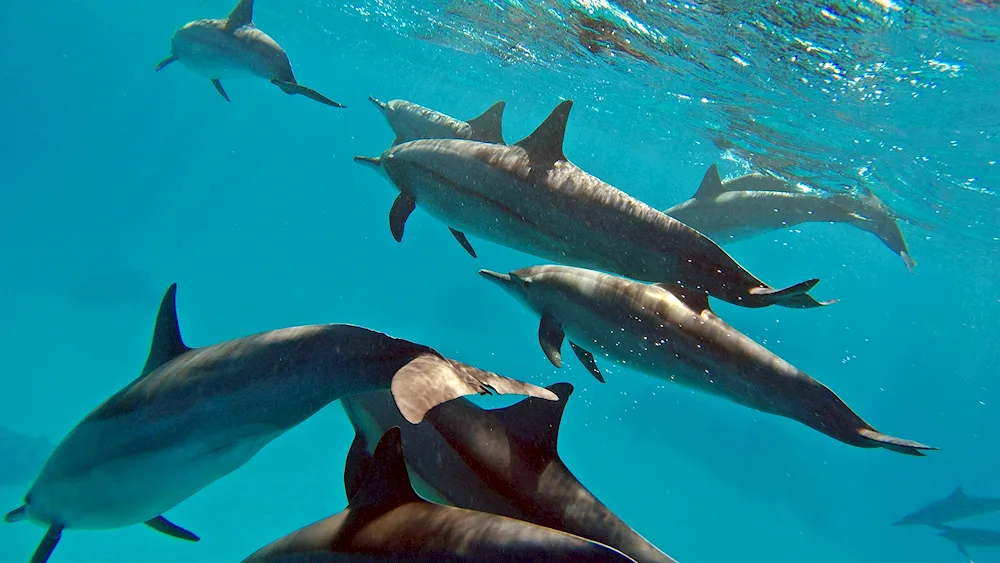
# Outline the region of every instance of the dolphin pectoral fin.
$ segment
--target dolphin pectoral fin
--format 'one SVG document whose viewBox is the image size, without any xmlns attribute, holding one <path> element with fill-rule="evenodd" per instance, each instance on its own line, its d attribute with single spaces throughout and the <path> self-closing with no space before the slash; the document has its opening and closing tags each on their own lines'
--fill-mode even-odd
<svg viewBox="0 0 1000 563">
<path fill-rule="evenodd" d="M 460 244 L 473 258 L 477 258 L 477 255 L 471 244 L 468 240 L 465 234 L 461 232 L 449 227 L 449 229 L 453 235 Z"/>
<path fill-rule="evenodd" d="M 505 105 L 505 101 L 498 101 L 479 116 L 468 121 L 473 133 L 472 140 L 504 145 L 505 143 L 502 134 L 502 116 Z"/>
<path fill-rule="evenodd" d="M 298 94 L 332 107 L 341 108 L 347 107 L 324 96 L 316 91 L 297 83 L 275 79 L 270 81 L 283 90 L 286 94 L 293 95 Z"/>
<path fill-rule="evenodd" d="M 47 530 L 43 538 L 36 549 L 29 563 L 46 563 L 60 540 L 63 529 L 63 525 L 52 524 Z"/>
<path fill-rule="evenodd" d="M 403 235 L 406 221 L 416 206 L 416 200 L 411 196 L 401 192 L 394 201 L 389 214 L 389 222 L 391 231 L 394 238 L 397 242 L 401 242 Z"/>
<path fill-rule="evenodd" d="M 538 333 L 539 341 L 544 353 L 551 363 L 557 368 L 561 368 L 561 348 L 565 335 L 564 331 L 560 325 L 550 313 L 544 312 L 541 317 Z"/>
<path fill-rule="evenodd" d="M 171 63 L 178 60 L 177 56 L 171 55 L 158 63 L 155 68 L 155 71 L 158 72 Z"/>
<path fill-rule="evenodd" d="M 595 361 L 593 354 L 576 345 L 574 342 L 570 341 L 571 347 L 580 361 L 595 378 L 601 383 L 605 383 L 605 380 Z"/>
<path fill-rule="evenodd" d="M 195 542 L 200 541 L 199 537 L 191 532 L 180 527 L 170 522 L 161 515 L 145 522 L 146 525 L 155 530 L 164 534 L 183 540 Z"/>
<path fill-rule="evenodd" d="M 345 491 L 348 503 L 360 488 L 371 466 L 372 456 L 367 449 L 366 442 L 359 431 L 357 432 L 349 450 L 345 463 L 344 477 Z"/>
<path fill-rule="evenodd" d="M 216 79 L 211 79 L 212 84 L 227 102 L 231 101 L 228 95 L 224 89 L 222 85 L 220 80 Z"/>
<path fill-rule="evenodd" d="M 26 509 L 26 505 L 22 505 L 22 506 L 6 514 L 4 518 L 4 522 L 9 523 L 13 523 L 18 522 L 24 520 L 27 516 Z"/>
<path fill-rule="evenodd" d="M 418 424 L 429 410 L 437 405 L 462 396 L 478 394 L 519 394 L 550 400 L 558 400 L 557 396 L 548 390 L 529 383 L 505 377 L 428 352 L 416 357 L 396 372 L 391 381 L 391 391 L 397 407 L 406 420 L 413 424 Z"/>
<path fill-rule="evenodd" d="M 915 456 L 922 456 L 926 455 L 920 450 L 937 451 L 939 448 L 928 446 L 918 442 L 899 438 L 883 434 L 871 428 L 860 428 L 857 433 L 870 442 L 871 447 L 881 447 L 899 453 Z"/>
</svg>

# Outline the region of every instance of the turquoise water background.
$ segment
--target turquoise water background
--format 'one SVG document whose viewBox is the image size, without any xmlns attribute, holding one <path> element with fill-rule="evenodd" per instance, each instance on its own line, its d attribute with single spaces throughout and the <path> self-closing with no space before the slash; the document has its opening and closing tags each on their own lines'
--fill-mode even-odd
<svg viewBox="0 0 1000 563">
<path fill-rule="evenodd" d="M 552 20 L 518 26 L 504 57 L 486 40 L 512 32 L 513 15 L 470 3 L 358 4 L 258 2 L 254 21 L 286 48 L 299 81 L 348 106 L 343 111 L 284 94 L 262 80 L 228 81 L 229 105 L 204 80 L 176 64 L 154 74 L 175 29 L 194 18 L 226 16 L 228 2 L 184 0 L 170 3 L 29 2 L 6 5 L 0 23 L 4 88 L 0 89 L 0 313 L 4 363 L 0 373 L 0 425 L 59 441 L 87 412 L 136 376 L 145 360 L 159 298 L 170 283 L 178 282 L 178 311 L 185 340 L 196 347 L 279 327 L 332 322 L 357 324 L 434 347 L 447 356 L 538 385 L 567 380 L 576 386 L 560 435 L 560 454 L 578 478 L 634 529 L 681 562 L 961 562 L 953 546 L 925 527 L 890 527 L 903 514 L 962 485 L 972 494 L 1000 496 L 996 475 L 1000 437 L 1000 386 L 996 384 L 1000 322 L 998 169 L 1000 113 L 995 94 L 998 16 L 989 4 L 957 5 L 939 11 L 903 3 L 872 27 L 865 53 L 900 70 L 907 56 L 933 86 L 912 97 L 891 74 L 884 77 L 885 104 L 836 106 L 798 93 L 802 76 L 772 73 L 766 97 L 747 79 L 707 58 L 704 72 L 605 53 L 591 56 L 557 42 Z M 918 265 L 913 275 L 872 236 L 843 225 L 808 225 L 725 247 L 745 267 L 776 287 L 821 277 L 813 296 L 842 301 L 820 310 L 742 309 L 714 300 L 719 316 L 827 385 L 877 429 L 942 448 L 923 459 L 847 446 L 789 420 L 768 416 L 601 362 L 608 383 L 599 385 L 576 361 L 554 370 L 537 345 L 537 318 L 477 275 L 478 268 L 506 271 L 542 261 L 474 238 L 479 259 L 469 257 L 441 224 L 419 209 L 411 216 L 402 244 L 391 239 L 386 215 L 397 192 L 384 179 L 351 161 L 355 155 L 377 156 L 394 136 L 368 97 L 411 100 L 465 120 L 506 99 L 504 126 L 508 143 L 527 135 L 561 99 L 575 99 L 564 150 L 573 163 L 662 210 L 691 196 L 711 162 L 729 177 L 777 161 L 831 189 L 861 182 L 914 222 L 900 225 Z M 66 532 L 51 562 L 236 561 L 287 532 L 344 508 L 343 461 L 354 432 L 336 403 L 269 445 L 244 467 L 176 507 L 166 516 L 203 537 L 194 545 L 141 528 Z M 27 561 L 44 531 L 25 523 L 0 526 L 0 561 Z M 679 26 L 662 28 L 693 52 L 735 34 Z M 757 103 L 785 121 L 759 119 L 782 134 L 759 133 L 734 117 Z M 860 30 L 833 27 L 819 34 L 831 44 L 858 45 Z M 0 488 L 0 506 L 18 507 L 29 484 Z M 768 8 L 764 3 L 742 3 L 731 24 Z M 764 42 L 743 45 L 742 58 L 777 47 Z M 1000 550 L 971 548 L 978 561 L 1000 560 Z M 800 38 L 818 32 L 796 20 L 785 27 Z M 488 396 L 477 403 L 500 407 L 517 399 Z M 1000 530 L 1000 516 L 968 523 Z M 961 67 L 935 74 L 932 58 Z M 679 5 L 662 4 L 664 22 Z M 858 9 L 859 3 L 821 9 Z"/>
</svg>

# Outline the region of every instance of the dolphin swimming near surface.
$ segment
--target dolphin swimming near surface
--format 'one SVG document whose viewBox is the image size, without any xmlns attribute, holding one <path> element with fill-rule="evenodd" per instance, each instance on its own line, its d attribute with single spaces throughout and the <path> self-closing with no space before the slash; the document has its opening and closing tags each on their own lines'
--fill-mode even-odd
<svg viewBox="0 0 1000 563">
<path fill-rule="evenodd" d="M 252 21 L 254 0 L 240 0 L 226 19 L 205 19 L 192 21 L 176 31 L 171 41 L 171 55 L 158 63 L 155 70 L 159 71 L 174 61 L 178 61 L 195 72 L 208 78 L 226 101 L 231 101 L 219 79 L 252 76 L 267 80 L 289 95 L 299 94 L 327 105 L 340 108 L 345 106 L 326 97 L 316 91 L 297 83 L 285 51 L 269 36 L 254 25 Z"/>
<path fill-rule="evenodd" d="M 566 382 L 546 387 L 560 398 L 558 402 L 530 398 L 505 408 L 485 410 L 468 400 L 459 398 L 431 409 L 419 425 L 404 425 L 388 391 L 378 391 L 344 397 L 342 404 L 357 433 L 345 465 L 345 488 L 349 499 L 360 485 L 369 465 L 375 444 L 389 427 L 401 427 L 404 454 L 412 483 L 420 495 L 436 502 L 509 517 L 569 533 L 613 547 L 641 563 L 677 563 L 655 547 L 619 518 L 578 481 L 558 455 L 557 444 L 563 412 L 574 387 Z"/>
<path fill-rule="evenodd" d="M 908 455 L 922 456 L 921 450 L 937 449 L 915 442 L 882 434 L 864 421 L 831 390 L 715 316 L 704 294 L 668 284 L 645 284 L 599 272 L 566 266 L 546 265 L 521 269 L 505 274 L 480 269 L 480 274 L 541 316 L 538 332 L 542 350 L 553 365 L 561 368 L 561 346 L 566 338 L 578 359 L 599 381 L 605 381 L 594 357 L 594 352 L 638 371 L 733 401 L 752 409 L 793 419 L 847 444 L 865 448 L 880 447 Z"/>
<path fill-rule="evenodd" d="M 967 548 L 971 546 L 984 547 L 996 547 L 1000 546 L 1000 531 L 975 528 L 964 528 L 945 526 L 940 526 L 938 536 L 943 538 L 953 543 L 961 554 L 971 561 L 972 557 Z"/>
<path fill-rule="evenodd" d="M 916 263 L 911 257 L 898 225 L 886 206 L 871 191 L 866 191 L 861 199 L 847 195 L 821 196 L 801 190 L 793 184 L 773 176 L 756 173 L 739 177 L 723 182 L 716 167 L 713 163 L 709 168 L 698 190 L 692 198 L 664 211 L 668 215 L 695 229 L 720 244 L 742 240 L 771 231 L 809 222 L 826 222 L 845 223 L 874 234 L 889 248 L 901 257 L 911 273 Z"/>
<path fill-rule="evenodd" d="M 242 563 L 272 563 L 298 561 L 338 561 L 338 555 L 360 555 L 372 562 L 392 563 L 510 563 L 563 562 L 624 563 L 634 561 L 611 547 L 563 532 L 499 515 L 432 503 L 420 497 L 411 487 L 405 463 L 400 428 L 393 427 L 387 430 L 376 446 L 369 470 L 344 511 L 300 529 L 262 548 L 245 559 Z"/>
<path fill-rule="evenodd" d="M 572 100 L 561 102 L 544 122 L 528 137 L 511 146 L 454 139 L 414 140 L 389 148 L 379 158 L 355 157 L 355 161 L 377 168 L 399 191 L 388 218 L 394 239 L 401 242 L 406 221 L 417 205 L 447 225 L 469 255 L 476 256 L 465 232 L 555 262 L 607 271 L 643 281 L 676 283 L 744 307 L 784 306 L 800 308 L 824 306 L 805 293 L 819 281 L 813 279 L 782 290 L 771 288 L 746 270 L 709 238 L 576 167 L 563 155 L 563 140 Z"/>
<path fill-rule="evenodd" d="M 148 358 L 140 376 L 88 414 L 55 448 L 25 497 L 25 505 L 7 514 L 6 522 L 29 519 L 49 527 L 31 562 L 45 563 L 65 529 L 106 529 L 145 523 L 157 531 L 196 542 L 197 536 L 167 521 L 162 514 L 218 479 L 240 468 L 268 443 L 332 402 L 353 393 L 390 389 L 397 406 L 408 422 L 416 423 L 435 405 L 470 393 L 521 393 L 557 400 L 551 391 L 490 373 L 444 357 L 431 348 L 357 326 L 337 324 L 301 326 L 260 333 L 204 347 L 190 348 L 181 339 L 176 313 L 176 283 L 167 290 L 159 310 Z"/>
<path fill-rule="evenodd" d="M 907 525 L 926 525 L 936 528 L 940 528 L 946 523 L 988 513 L 1000 513 L 1000 498 L 979 497 L 966 494 L 962 487 L 958 486 L 945 498 L 933 501 L 904 517 L 893 524 L 894 526 Z"/>
<path fill-rule="evenodd" d="M 497 102 L 480 115 L 466 122 L 414 103 L 403 100 L 392 100 L 388 102 L 382 102 L 373 97 L 368 99 L 379 108 L 396 135 L 392 147 L 407 141 L 422 139 L 442 139 L 446 138 L 463 139 L 500 144 L 505 144 L 502 134 L 502 116 L 505 105 L 504 101 Z"/>
</svg>

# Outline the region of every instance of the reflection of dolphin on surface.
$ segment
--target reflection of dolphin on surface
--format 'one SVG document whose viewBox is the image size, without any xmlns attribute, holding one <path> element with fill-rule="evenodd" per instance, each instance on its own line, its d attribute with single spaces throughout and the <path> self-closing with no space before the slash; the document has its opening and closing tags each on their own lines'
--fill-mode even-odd
<svg viewBox="0 0 1000 563">
<path fill-rule="evenodd" d="M 901 257 L 911 272 L 916 264 L 911 257 L 898 225 L 888 208 L 871 191 L 865 191 L 861 198 L 844 195 L 821 196 L 801 190 L 795 185 L 773 176 L 756 173 L 722 182 L 717 166 L 713 164 L 705 175 L 699 188 L 692 198 L 664 211 L 668 215 L 690 226 L 721 245 L 749 238 L 771 231 L 809 222 L 827 222 L 844 223 L 874 234 L 888 247 Z"/>
<path fill-rule="evenodd" d="M 399 426 L 402 432 L 404 454 L 412 482 L 420 495 L 440 503 L 509 517 L 569 533 L 616 548 L 640 563 L 677 563 L 655 547 L 619 518 L 580 483 L 562 461 L 556 448 L 565 407 L 574 387 L 567 382 L 546 387 L 560 398 L 558 402 L 529 398 L 506 408 L 484 410 L 471 401 L 461 398 L 433 407 L 419 425 L 405 425 L 388 392 L 379 391 L 346 397 L 341 401 L 357 433 L 345 465 L 345 488 L 349 499 L 360 485 L 376 443 L 388 428 Z"/>
<path fill-rule="evenodd" d="M 894 526 L 907 525 L 925 525 L 941 529 L 945 523 L 964 519 L 983 514 L 1000 512 L 1000 498 L 993 498 L 972 496 L 965 493 L 960 485 L 946 497 L 931 502 L 904 517 L 893 524 Z"/>
<path fill-rule="evenodd" d="M 4 487 L 22 485 L 35 477 L 54 448 L 53 444 L 46 438 L 42 436 L 33 436 L 13 430 L 4 426 L 0 426 L 0 487 Z"/>
<path fill-rule="evenodd" d="M 945 526 L 940 526 L 938 536 L 952 542 L 956 547 L 960 553 L 971 561 L 972 558 L 968 550 L 969 546 L 984 547 L 996 547 L 1000 546 L 1000 531 L 975 528 L 965 528 Z"/>
<path fill-rule="evenodd" d="M 499 101 L 478 116 L 465 122 L 442 113 L 405 100 L 392 100 L 388 102 L 382 102 L 372 97 L 368 99 L 380 109 L 396 136 L 392 144 L 394 146 L 411 140 L 453 138 L 501 144 L 505 144 L 502 134 L 502 116 L 505 105 L 505 101 Z"/>
</svg>

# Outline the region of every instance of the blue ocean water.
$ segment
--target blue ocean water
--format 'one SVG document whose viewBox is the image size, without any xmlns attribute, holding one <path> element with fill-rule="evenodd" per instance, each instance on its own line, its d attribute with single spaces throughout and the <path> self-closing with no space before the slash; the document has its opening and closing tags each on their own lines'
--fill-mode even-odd
<svg viewBox="0 0 1000 563">
<path fill-rule="evenodd" d="M 999 319 L 1000 107 L 995 94 L 1000 20 L 995 3 L 860 2 L 450 2 L 445 0 L 257 3 L 254 20 L 287 50 L 298 80 L 349 107 L 334 110 L 257 80 L 226 81 L 231 104 L 221 99 L 208 81 L 176 65 L 153 73 L 176 28 L 193 19 L 225 16 L 233 6 L 222 1 L 167 3 L 19 3 L 6 5 L 0 27 L 5 86 L 0 93 L 0 244 L 4 365 L 0 383 L 0 425 L 57 442 L 90 410 L 137 375 L 146 356 L 159 297 L 176 281 L 181 329 L 188 344 L 205 345 L 273 328 L 315 323 L 355 323 L 434 347 L 448 357 L 542 385 L 566 380 L 576 385 L 560 435 L 560 454 L 581 482 L 642 535 L 681 562 L 762 561 L 963 561 L 953 546 L 927 527 L 891 527 L 902 515 L 961 486 L 971 493 L 999 497 L 1000 393 L 995 382 Z M 367 97 L 407 99 L 467 120 L 503 99 L 508 142 L 529 134 L 562 99 L 574 99 L 564 150 L 573 163 L 663 210 L 692 196 L 709 164 L 718 163 L 724 177 L 765 169 L 821 190 L 871 189 L 894 210 L 918 266 L 912 274 L 872 236 L 844 225 L 808 224 L 725 246 L 739 262 L 777 288 L 818 276 L 814 296 L 842 300 L 821 310 L 747 309 L 712 301 L 719 316 L 829 386 L 879 430 L 942 448 L 922 458 L 847 446 L 800 425 L 603 363 L 607 384 L 599 384 L 574 361 L 554 370 L 537 345 L 537 318 L 477 276 L 478 268 L 507 271 L 543 261 L 475 238 L 478 259 L 469 257 L 441 224 L 417 208 L 401 244 L 392 240 L 386 219 L 396 189 L 351 158 L 378 155 L 394 136 Z M 140 528 L 66 532 L 51 562 L 237 561 L 270 541 L 344 507 L 343 462 L 354 431 L 335 403 L 266 447 L 250 463 L 169 511 L 168 518 L 203 537 L 194 545 Z M 0 561 L 28 561 L 43 529 L 25 523 L 0 526 Z M 0 477 L 0 504 L 16 509 L 30 483 L 8 484 Z M 972 548 L 976 561 L 1000 560 L 1000 549 Z M 510 404 L 516 397 L 476 398 L 484 407 Z M 995 515 L 971 523 L 1000 529 Z"/>
</svg>

